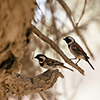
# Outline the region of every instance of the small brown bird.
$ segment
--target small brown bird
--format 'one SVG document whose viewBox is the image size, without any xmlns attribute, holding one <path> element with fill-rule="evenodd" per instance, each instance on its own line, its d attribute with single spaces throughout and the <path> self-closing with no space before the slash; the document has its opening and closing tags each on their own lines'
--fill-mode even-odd
<svg viewBox="0 0 100 100">
<path fill-rule="evenodd" d="M 65 38 L 64 39 L 68 45 L 68 47 L 70 51 L 75 57 L 74 59 L 77 59 L 78 57 L 78 60 L 76 64 L 82 59 L 83 59 L 88 62 L 92 69 L 94 70 L 94 68 L 91 63 L 90 63 L 88 59 L 90 59 L 84 51 L 79 44 L 75 42 L 75 40 L 71 37 L 69 36 Z"/>
<path fill-rule="evenodd" d="M 56 60 L 49 58 L 42 54 L 38 54 L 35 58 L 39 60 L 39 62 L 40 66 L 47 69 L 56 70 L 58 68 L 65 68 L 70 70 L 73 71 L 73 70 L 65 66 L 64 67 L 64 63 L 62 63 Z"/>
</svg>

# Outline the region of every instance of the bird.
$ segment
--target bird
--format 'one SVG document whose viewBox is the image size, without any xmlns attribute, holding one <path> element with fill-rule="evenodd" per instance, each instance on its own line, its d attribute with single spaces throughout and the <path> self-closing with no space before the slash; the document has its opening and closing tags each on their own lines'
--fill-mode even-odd
<svg viewBox="0 0 100 100">
<path fill-rule="evenodd" d="M 78 62 L 82 59 L 86 61 L 87 63 L 88 61 L 88 63 L 91 67 L 94 71 L 95 70 L 93 66 L 90 62 L 89 59 L 90 59 L 87 55 L 86 53 L 82 48 L 75 40 L 75 39 L 70 36 L 65 37 L 63 40 L 65 40 L 68 45 L 68 47 L 70 51 L 75 57 L 75 58 L 70 59 L 72 60 L 77 59 L 79 60 L 75 63 L 78 64 Z"/>
<path fill-rule="evenodd" d="M 65 68 L 71 70 L 69 71 L 73 71 L 73 70 L 65 66 L 64 67 L 64 63 L 62 63 L 56 60 L 49 58 L 43 54 L 38 54 L 38 55 L 34 57 L 34 58 L 38 59 L 40 66 L 47 69 L 54 70 L 58 69 L 59 68 Z"/>
</svg>

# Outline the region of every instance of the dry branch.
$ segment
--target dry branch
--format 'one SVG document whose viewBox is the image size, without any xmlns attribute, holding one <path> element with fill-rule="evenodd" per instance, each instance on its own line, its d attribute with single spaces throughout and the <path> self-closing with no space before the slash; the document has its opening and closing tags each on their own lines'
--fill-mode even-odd
<svg viewBox="0 0 100 100">
<path fill-rule="evenodd" d="M 42 99 L 42 100 L 46 100 L 42 94 L 41 92 L 38 92 Z"/>
<path fill-rule="evenodd" d="M 77 65 L 72 62 L 62 51 L 53 41 L 44 35 L 34 26 L 33 27 L 33 32 L 40 38 L 47 43 L 60 55 L 65 61 L 67 63 L 72 66 L 76 69 L 83 75 L 84 75 L 84 70 L 82 69 Z"/>
<path fill-rule="evenodd" d="M 38 92 L 39 91 L 43 91 L 48 89 L 52 87 L 57 80 L 57 78 L 62 76 L 63 78 L 63 75 L 58 71 L 60 70 L 53 70 L 55 71 L 51 70 L 47 70 L 47 71 L 43 73 L 32 78 L 29 78 L 19 75 L 20 74 L 14 75 L 11 77 L 8 76 L 0 85 L 1 90 L 2 88 L 2 92 L 0 92 L 0 93 L 3 97 L 7 97 L 8 93 L 16 94 L 18 96 L 22 96 L 27 95 Z M 3 100 L 2 98 L 1 100 Z"/>
<path fill-rule="evenodd" d="M 76 33 L 80 38 L 85 45 L 87 49 L 91 56 L 91 57 L 95 58 L 94 57 L 86 42 L 84 41 L 86 41 L 80 33 L 76 24 L 73 20 L 72 18 L 71 11 L 66 3 L 62 0 L 57 0 L 61 6 L 62 6 L 70 20 L 74 29 L 74 30 Z M 83 15 L 82 14 L 82 16 L 83 16 Z"/>
<path fill-rule="evenodd" d="M 85 0 L 83 9 L 80 17 L 77 23 L 76 24 L 78 28 L 78 25 L 82 18 L 85 12 L 86 4 L 87 4 L 87 0 Z"/>
</svg>

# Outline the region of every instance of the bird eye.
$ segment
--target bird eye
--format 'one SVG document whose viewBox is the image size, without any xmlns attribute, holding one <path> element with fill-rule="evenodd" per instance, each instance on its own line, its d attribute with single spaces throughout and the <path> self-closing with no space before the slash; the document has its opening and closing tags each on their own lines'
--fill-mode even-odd
<svg viewBox="0 0 100 100">
<path fill-rule="evenodd" d="M 43 61 L 43 59 L 41 58 L 39 58 L 39 61 Z"/>
</svg>

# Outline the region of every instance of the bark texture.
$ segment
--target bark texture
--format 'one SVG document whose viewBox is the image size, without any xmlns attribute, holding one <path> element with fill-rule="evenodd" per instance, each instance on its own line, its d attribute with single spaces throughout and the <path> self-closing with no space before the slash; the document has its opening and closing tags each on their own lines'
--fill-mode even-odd
<svg viewBox="0 0 100 100">
<path fill-rule="evenodd" d="M 21 68 L 21 64 L 19 63 L 19 59 L 23 56 L 24 52 L 24 51 L 27 47 L 30 41 L 32 34 L 30 26 L 31 26 L 31 22 L 33 14 L 33 9 L 35 4 L 34 4 L 33 0 L 15 0 L 0 0 L 0 76 L 2 76 L 2 79 L 0 79 L 1 82 L 5 76 L 10 73 L 11 74 L 15 72 L 18 72 Z"/>
<path fill-rule="evenodd" d="M 43 91 L 52 87 L 57 80 L 57 79 L 59 76 L 63 78 L 64 76 L 58 71 L 60 70 L 53 70 L 55 71 L 48 70 L 47 71 L 43 73 L 32 78 L 25 77 L 21 75 L 18 74 L 11 76 L 8 75 L 6 78 L 7 79 L 5 79 L 1 82 L 0 87 L 1 88 L 0 91 L 0 95 L 1 99 L 0 100 L 6 99 L 9 94 L 9 93 L 14 94 L 16 94 L 18 96 L 22 96 L 31 94 L 37 92 Z"/>
</svg>

